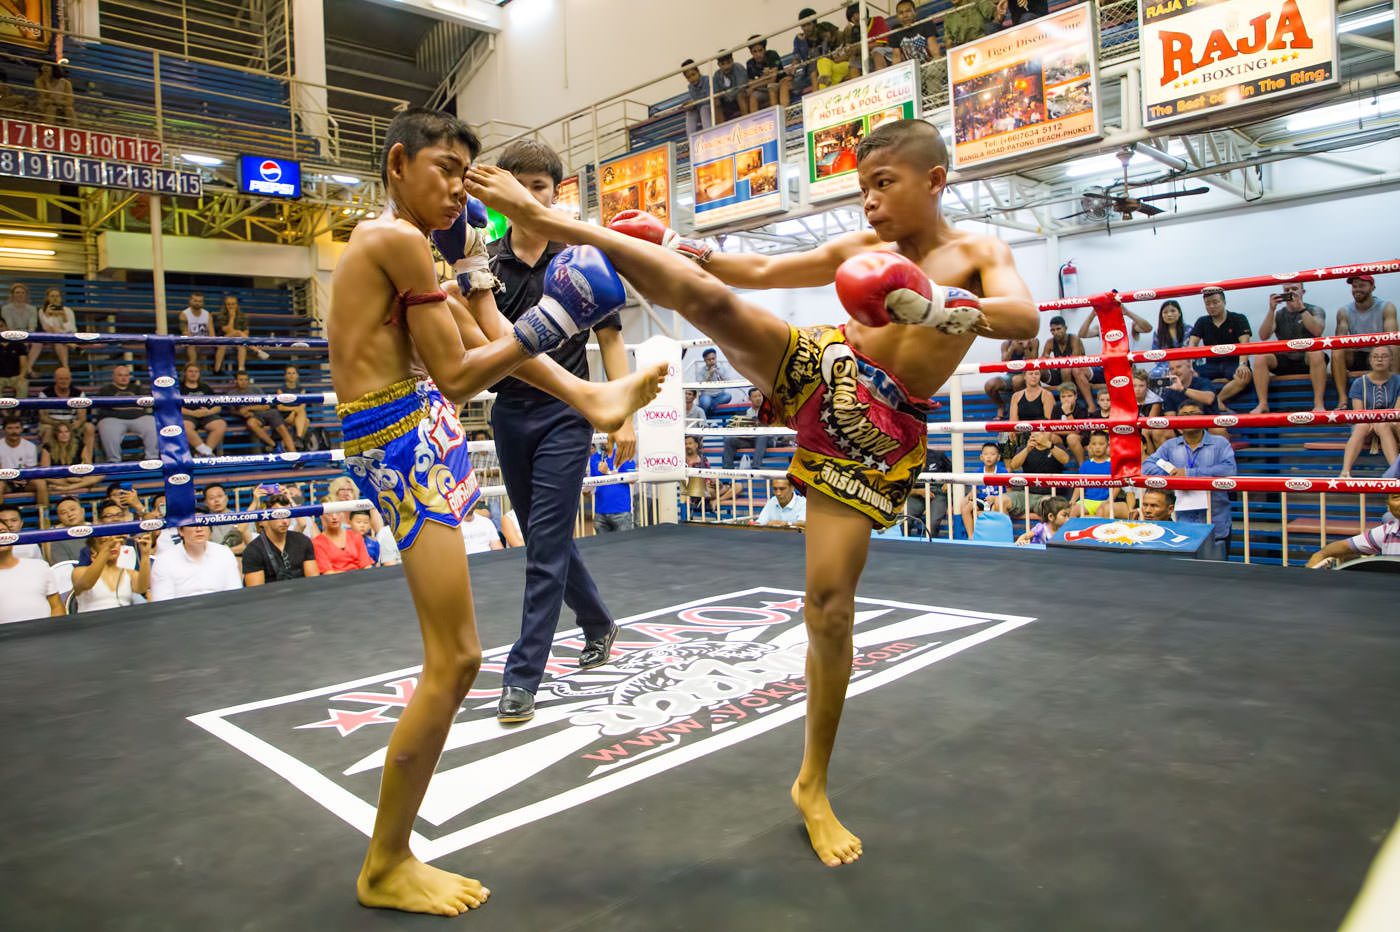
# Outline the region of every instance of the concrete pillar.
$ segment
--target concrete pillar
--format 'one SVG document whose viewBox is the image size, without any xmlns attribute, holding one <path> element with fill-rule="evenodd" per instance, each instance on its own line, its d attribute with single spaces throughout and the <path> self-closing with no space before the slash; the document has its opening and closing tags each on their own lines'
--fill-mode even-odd
<svg viewBox="0 0 1400 932">
<path fill-rule="evenodd" d="M 299 131 L 320 141 L 322 156 L 333 156 L 328 137 L 327 93 L 325 87 L 327 80 L 323 0 L 289 0 L 290 4 L 293 75 L 293 106 L 300 119 Z"/>
</svg>

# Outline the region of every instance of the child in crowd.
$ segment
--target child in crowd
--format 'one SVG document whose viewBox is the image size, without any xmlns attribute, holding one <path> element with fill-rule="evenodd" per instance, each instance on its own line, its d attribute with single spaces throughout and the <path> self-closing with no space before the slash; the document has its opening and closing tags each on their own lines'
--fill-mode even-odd
<svg viewBox="0 0 1400 932">
<path fill-rule="evenodd" d="M 1113 488 L 1080 488 L 1075 490 L 1073 498 L 1074 507 L 1073 516 L 1106 517 L 1128 518 L 1130 510 L 1128 503 L 1116 501 L 1118 490 Z M 1101 431 L 1094 431 L 1090 438 L 1086 458 L 1080 463 L 1078 471 L 1081 475 L 1111 476 L 1112 468 L 1109 454 L 1110 444 L 1108 435 Z"/>
<path fill-rule="evenodd" d="M 1045 544 L 1055 536 L 1072 515 L 1072 507 L 1069 501 L 1059 496 L 1053 496 L 1044 500 L 1041 505 L 1041 510 L 1044 520 L 1035 524 L 1031 529 L 1018 537 L 1016 544 L 1022 546 L 1029 544 Z"/>
<path fill-rule="evenodd" d="M 1087 406 L 1080 397 L 1076 387 L 1071 381 L 1065 381 L 1058 387 L 1059 403 L 1052 411 L 1052 420 L 1082 420 L 1088 418 Z M 1082 462 L 1084 458 L 1084 443 L 1087 438 L 1087 432 L 1077 431 L 1055 435 L 1056 440 L 1064 443 L 1075 461 Z"/>
<path fill-rule="evenodd" d="M 980 485 L 975 487 L 972 495 L 964 499 L 961 510 L 963 525 L 969 540 L 973 538 L 977 511 L 994 510 L 1008 513 L 1011 507 L 1011 499 L 1006 495 L 1004 487 L 992 485 Z M 1008 470 L 1006 464 L 1001 461 L 999 449 L 995 443 L 987 442 L 982 445 L 980 456 L 984 474 L 1006 474 Z"/>
<path fill-rule="evenodd" d="M 380 544 L 372 529 L 369 511 L 357 511 L 350 514 L 350 528 L 361 537 L 372 564 L 379 565 L 381 548 Z"/>
</svg>

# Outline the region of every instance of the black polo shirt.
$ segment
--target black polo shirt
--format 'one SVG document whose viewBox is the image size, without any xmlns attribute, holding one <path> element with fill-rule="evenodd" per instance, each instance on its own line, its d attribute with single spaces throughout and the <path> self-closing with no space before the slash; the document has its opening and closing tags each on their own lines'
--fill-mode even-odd
<svg viewBox="0 0 1400 932">
<path fill-rule="evenodd" d="M 1242 336 L 1252 337 L 1253 332 L 1248 320 L 1243 314 L 1236 312 L 1227 312 L 1224 321 L 1218 327 L 1209 314 L 1201 316 L 1193 326 L 1192 335 L 1201 339 L 1203 345 L 1208 346 L 1227 344 L 1238 344 Z"/>
<path fill-rule="evenodd" d="M 538 303 L 543 294 L 545 273 L 550 262 L 566 246 L 550 241 L 536 264 L 529 265 L 515 255 L 510 244 L 511 232 L 488 245 L 491 270 L 502 283 L 504 290 L 496 293 L 495 298 L 499 310 L 513 323 L 528 309 Z M 585 381 L 590 377 L 586 348 L 590 333 L 582 331 L 561 344 L 548 354 L 560 366 Z M 492 387 L 499 397 L 507 400 L 537 402 L 553 397 L 515 378 L 506 378 Z M 607 329 L 620 330 L 622 324 L 615 313 L 595 327 L 594 331 Z"/>
<path fill-rule="evenodd" d="M 263 535 L 257 537 L 245 548 L 241 560 L 243 574 L 261 571 L 265 573 L 265 584 L 291 579 L 304 578 L 304 562 L 315 562 L 315 551 L 311 540 L 302 533 L 288 529 L 283 549 L 280 550 Z"/>
</svg>

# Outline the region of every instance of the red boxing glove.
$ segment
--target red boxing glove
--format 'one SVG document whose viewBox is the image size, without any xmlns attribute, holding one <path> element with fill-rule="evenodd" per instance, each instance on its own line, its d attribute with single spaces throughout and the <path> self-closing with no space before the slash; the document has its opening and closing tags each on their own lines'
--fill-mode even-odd
<svg viewBox="0 0 1400 932">
<path fill-rule="evenodd" d="M 631 209 L 618 213 L 608 224 L 609 229 L 671 249 L 700 263 L 708 262 L 713 249 L 703 242 L 682 237 L 675 231 L 669 228 L 656 217 L 644 211 Z"/>
<path fill-rule="evenodd" d="M 844 261 L 838 268 L 835 279 L 838 298 L 852 318 L 866 326 L 881 327 L 893 323 L 928 326 L 953 334 L 967 333 L 981 320 L 980 299 L 965 289 L 933 284 L 917 264 L 897 253 L 881 250 L 861 254 Z"/>
</svg>

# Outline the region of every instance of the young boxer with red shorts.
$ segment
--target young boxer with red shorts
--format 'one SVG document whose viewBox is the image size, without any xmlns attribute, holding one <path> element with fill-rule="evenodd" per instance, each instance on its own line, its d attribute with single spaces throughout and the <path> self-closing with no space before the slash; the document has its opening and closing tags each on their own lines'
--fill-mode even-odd
<svg viewBox="0 0 1400 932">
<path fill-rule="evenodd" d="M 857 153 L 864 212 L 873 230 L 839 237 L 808 253 L 773 256 L 723 254 L 680 236 L 649 215 L 624 211 L 604 230 L 544 209 L 507 173 L 482 165 L 468 171 L 468 190 L 491 206 L 554 240 L 595 245 L 652 301 L 676 310 L 714 341 L 734 367 L 764 393 L 771 416 L 798 430 L 798 447 L 789 476 L 808 493 L 805 616 L 808 632 L 806 745 L 801 769 L 791 791 L 819 859 L 832 867 L 859 858 L 862 842 L 836 820 L 826 793 L 828 767 L 851 670 L 855 590 L 867 556 L 871 528 L 893 523 L 925 462 L 927 399 L 947 381 L 977 335 L 1001 339 L 1032 339 L 1039 329 L 1038 312 L 1004 242 L 954 230 L 941 214 L 940 199 L 948 171 L 947 151 L 936 128 L 920 120 L 886 123 L 862 139 Z M 734 295 L 726 285 L 751 288 L 812 287 L 833 283 L 853 322 L 837 327 L 797 328 Z"/>
</svg>

